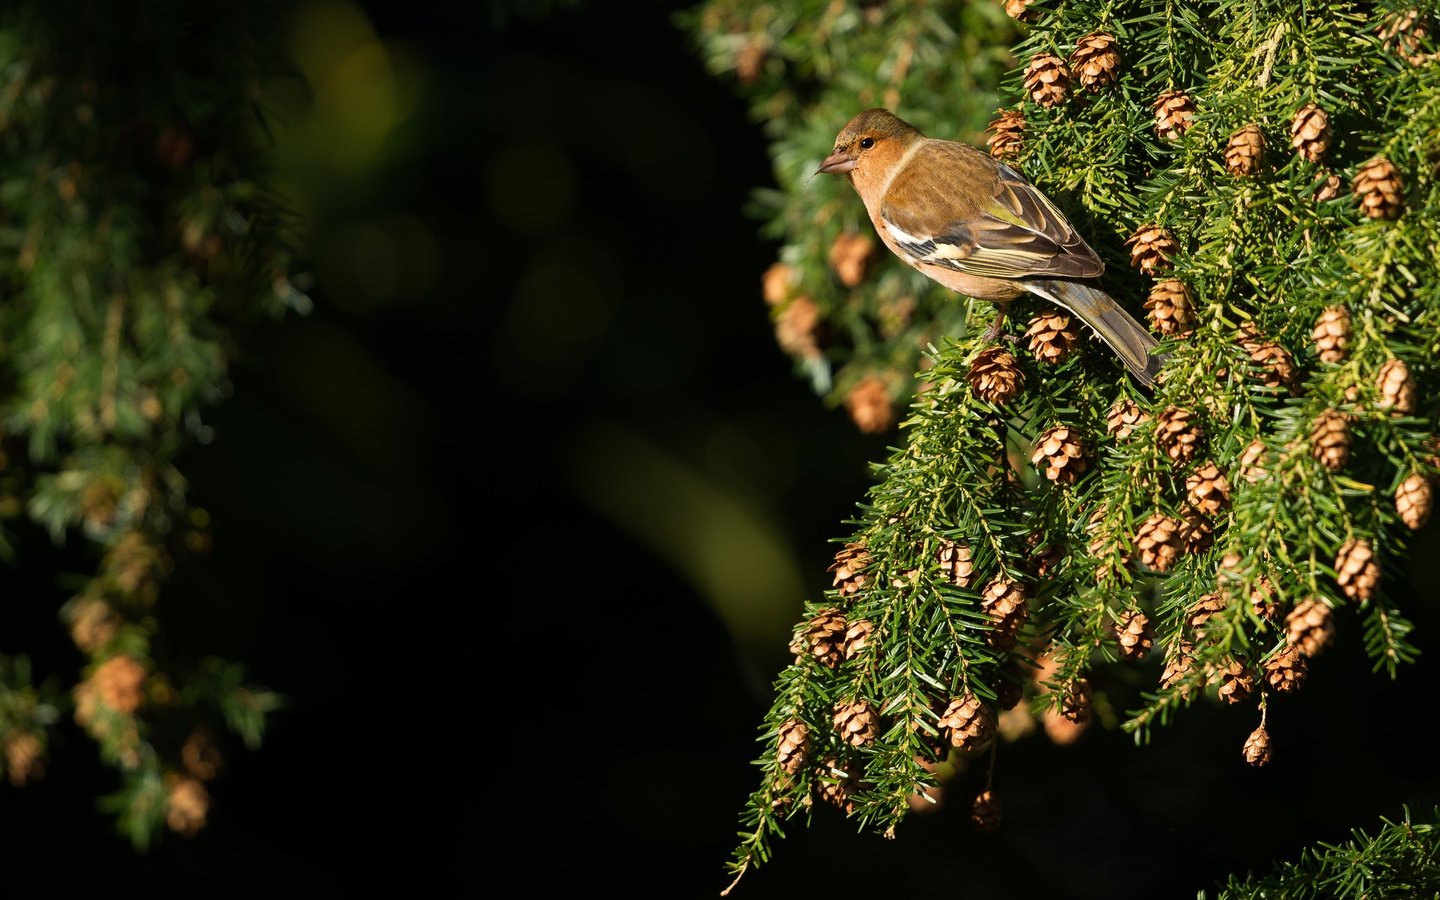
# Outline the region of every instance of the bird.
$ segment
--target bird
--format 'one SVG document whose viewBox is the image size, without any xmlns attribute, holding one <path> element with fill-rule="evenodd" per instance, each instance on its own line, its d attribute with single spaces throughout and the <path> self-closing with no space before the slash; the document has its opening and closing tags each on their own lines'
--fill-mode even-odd
<svg viewBox="0 0 1440 900">
<path fill-rule="evenodd" d="M 1112 297 L 1094 284 L 1105 271 L 1104 263 L 1051 200 L 1013 168 L 968 143 L 930 137 L 886 108 L 871 108 L 857 114 L 839 131 L 832 150 L 816 172 L 846 177 L 859 196 L 880 239 L 894 255 L 933 280 L 961 294 L 998 304 L 997 314 L 983 337 L 992 341 L 1001 334 L 1008 303 L 1029 292 L 1059 306 L 1079 317 L 1110 346 L 1140 385 L 1151 389 L 1167 356 L 1156 351 L 1159 342 Z"/>
</svg>

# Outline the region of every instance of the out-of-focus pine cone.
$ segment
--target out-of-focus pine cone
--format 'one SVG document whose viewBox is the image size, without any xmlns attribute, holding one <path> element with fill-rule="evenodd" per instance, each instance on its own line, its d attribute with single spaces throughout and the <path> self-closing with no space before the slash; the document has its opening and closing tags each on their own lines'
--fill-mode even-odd
<svg viewBox="0 0 1440 900">
<path fill-rule="evenodd" d="M 779 306 L 774 319 L 774 331 L 778 346 L 790 356 L 810 360 L 821 355 L 818 342 L 818 335 L 821 318 L 819 307 L 810 297 L 804 295 L 795 297 Z"/>
<path fill-rule="evenodd" d="M 1224 153 L 1225 165 L 1230 174 L 1239 177 L 1253 176 L 1260 171 L 1266 142 L 1262 131 L 1258 125 L 1252 123 L 1243 127 L 1231 135 Z"/>
<path fill-rule="evenodd" d="M 1167 279 L 1158 282 L 1151 288 L 1144 304 L 1151 324 L 1159 334 L 1169 337 L 1189 337 L 1197 323 L 1191 292 L 1186 284 L 1176 279 Z"/>
<path fill-rule="evenodd" d="M 1120 58 L 1115 36 L 1097 31 L 1080 38 L 1070 58 L 1070 67 L 1083 89 L 1094 92 L 1117 83 Z"/>
<path fill-rule="evenodd" d="M 1345 358 L 1352 333 L 1351 317 L 1347 306 L 1336 305 L 1326 308 L 1318 318 L 1311 334 L 1320 359 L 1328 363 L 1338 363 Z"/>
<path fill-rule="evenodd" d="M 1414 66 L 1422 65 L 1431 59 L 1431 55 L 1424 53 L 1424 47 L 1428 38 L 1429 25 L 1428 16 L 1417 9 L 1391 11 L 1382 19 L 1377 29 L 1385 51 Z"/>
<path fill-rule="evenodd" d="M 887 380 L 879 376 L 871 375 L 862 378 L 852 386 L 845 398 L 845 406 L 856 426 L 863 432 L 869 434 L 881 434 L 893 428 L 897 420 L 897 412 Z"/>
<path fill-rule="evenodd" d="M 972 805 L 971 822 L 975 830 L 982 833 L 995 833 L 1000 827 L 1003 819 L 1001 803 L 990 788 L 980 792 L 976 797 Z"/>
<path fill-rule="evenodd" d="M 828 253 L 828 262 L 842 284 L 847 287 L 855 287 L 863 281 L 878 258 L 878 247 L 875 240 L 870 235 L 861 233 L 842 232 L 835 239 Z"/>
<path fill-rule="evenodd" d="M 794 268 L 786 263 L 777 261 L 765 270 L 762 276 L 762 295 L 768 306 L 777 306 L 789 299 L 797 283 L 798 275 Z"/>
<path fill-rule="evenodd" d="M 1242 453 L 1239 462 L 1239 470 L 1242 478 L 1251 483 L 1257 483 L 1268 477 L 1268 471 L 1264 465 L 1267 448 L 1262 440 L 1256 439 L 1251 442 Z"/>
<path fill-rule="evenodd" d="M 1012 18 L 1022 21 L 1030 19 L 1032 12 L 1029 7 L 1037 0 L 1004 0 L 1003 5 L 1006 13 Z"/>
<path fill-rule="evenodd" d="M 1024 377 L 1015 357 L 1004 347 L 994 346 L 981 351 L 971 363 L 968 379 L 977 396 L 986 401 L 1002 406 L 1015 397 L 1023 387 Z"/>
<path fill-rule="evenodd" d="M 1181 90 L 1168 90 L 1160 93 L 1153 106 L 1156 133 L 1162 139 L 1172 141 L 1178 140 L 1191 125 L 1196 111 L 1196 106 L 1192 98 Z"/>
<path fill-rule="evenodd" d="M 1055 55 L 1047 53 L 1040 53 L 1032 57 L 1027 67 L 1023 81 L 1025 88 L 1036 103 L 1044 107 L 1053 107 L 1064 101 L 1072 79 L 1071 71 L 1063 59 Z"/>
</svg>

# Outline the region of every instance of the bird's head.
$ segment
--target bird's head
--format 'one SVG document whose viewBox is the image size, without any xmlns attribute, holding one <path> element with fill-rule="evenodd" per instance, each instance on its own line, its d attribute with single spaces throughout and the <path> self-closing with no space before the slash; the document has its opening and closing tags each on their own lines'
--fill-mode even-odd
<svg viewBox="0 0 1440 900">
<path fill-rule="evenodd" d="M 878 166 L 898 158 L 908 144 L 923 134 L 885 108 L 873 108 L 860 113 L 847 123 L 836 138 L 833 151 L 822 163 L 817 173 L 844 174 L 852 174 L 858 169 L 870 167 L 870 159 Z"/>
</svg>

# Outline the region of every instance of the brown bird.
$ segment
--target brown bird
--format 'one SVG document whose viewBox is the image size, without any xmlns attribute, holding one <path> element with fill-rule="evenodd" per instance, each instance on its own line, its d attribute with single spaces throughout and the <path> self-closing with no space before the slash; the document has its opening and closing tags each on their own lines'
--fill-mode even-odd
<svg viewBox="0 0 1440 900">
<path fill-rule="evenodd" d="M 1158 341 L 1110 296 L 1089 282 L 1104 273 L 1104 263 L 1050 200 L 1016 171 L 966 143 L 931 138 L 885 109 L 875 108 L 859 113 L 842 129 L 818 172 L 846 175 L 863 202 L 880 238 L 897 256 L 932 279 L 960 293 L 999 304 L 999 312 L 985 335 L 992 340 L 999 334 L 1009 302 L 1029 291 L 1070 311 L 1101 336 L 1143 386 L 1152 387 L 1165 356 L 1154 352 Z"/>
</svg>

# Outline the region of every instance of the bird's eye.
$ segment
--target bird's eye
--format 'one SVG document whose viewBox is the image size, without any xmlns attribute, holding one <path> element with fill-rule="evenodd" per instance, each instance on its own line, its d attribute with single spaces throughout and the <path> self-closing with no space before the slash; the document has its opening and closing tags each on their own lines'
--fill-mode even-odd
<svg viewBox="0 0 1440 900">
<path fill-rule="evenodd" d="M 875 142 L 873 138 L 865 137 L 860 140 L 859 145 L 861 149 L 869 149 L 873 147 Z"/>
</svg>

